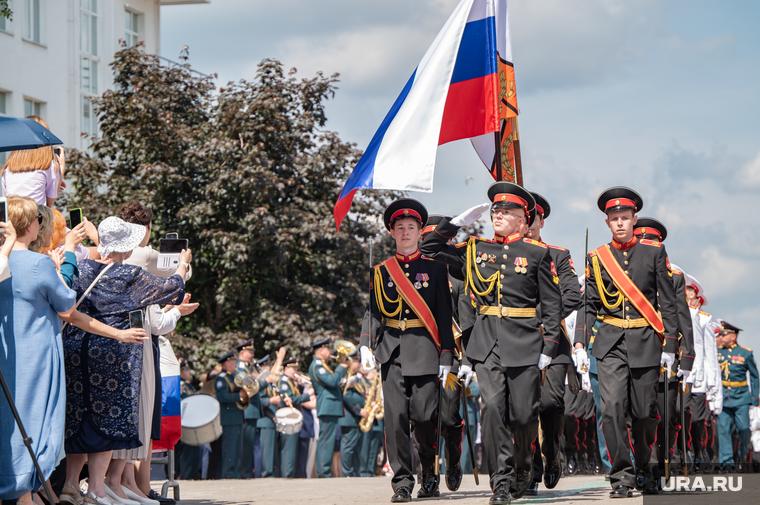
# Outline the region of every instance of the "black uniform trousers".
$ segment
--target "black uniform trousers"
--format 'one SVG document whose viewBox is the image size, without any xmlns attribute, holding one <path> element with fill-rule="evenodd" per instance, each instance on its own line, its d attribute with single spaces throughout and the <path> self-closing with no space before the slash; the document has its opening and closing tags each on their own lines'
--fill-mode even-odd
<svg viewBox="0 0 760 505">
<path fill-rule="evenodd" d="M 565 385 L 565 379 L 567 375 L 567 364 L 550 364 L 547 368 L 546 376 L 540 394 L 539 418 L 543 435 L 543 445 L 537 438 L 533 446 L 533 477 L 535 481 L 541 481 L 543 473 L 543 460 L 541 454 L 546 458 L 547 464 L 554 471 L 559 471 L 560 437 L 564 431 L 565 403 L 564 399 Z"/>
<path fill-rule="evenodd" d="M 443 396 L 441 408 L 441 429 L 444 442 L 443 447 L 446 468 L 460 462 L 462 451 L 462 442 L 464 422 L 460 414 L 462 388 L 458 381 L 454 381 L 453 387 L 445 388 L 443 392 Z M 455 359 L 454 363 L 450 372 L 455 375 L 459 372 L 459 362 Z"/>
<path fill-rule="evenodd" d="M 483 363 L 475 363 L 474 370 L 477 374 L 483 406 L 481 416 L 482 437 L 487 446 L 486 455 L 492 491 L 504 484 L 515 490 L 517 482 L 517 470 L 531 473 L 533 461 L 532 445 L 538 434 L 538 419 L 540 399 L 540 371 L 536 365 L 517 367 L 502 367 L 497 342 Z"/>
<path fill-rule="evenodd" d="M 412 464 L 412 451 L 410 441 L 410 421 L 414 426 L 415 438 L 419 446 L 419 457 L 424 471 L 433 471 L 437 447 L 438 381 L 436 375 L 411 376 L 403 376 L 401 366 L 395 359 L 398 355 L 400 349 L 396 347 L 390 360 L 381 366 L 382 385 L 384 398 L 384 418 L 388 459 L 393 472 L 392 485 L 395 492 L 402 486 L 413 490 L 415 479 Z"/>
<path fill-rule="evenodd" d="M 652 450 L 651 446 L 655 442 L 658 422 L 657 387 L 660 366 L 630 368 L 625 342 L 622 336 L 618 341 L 602 359 L 597 359 L 601 405 L 603 432 L 612 466 L 610 477 L 611 487 L 622 485 L 635 488 L 635 473 L 648 474 Z M 631 423 L 630 438 L 635 456 L 635 469 L 630 454 L 629 432 L 626 417 L 630 413 Z"/>
<path fill-rule="evenodd" d="M 691 433 L 691 438 L 693 446 L 693 450 L 696 457 L 701 459 L 703 451 L 706 449 L 706 420 L 708 416 L 706 393 L 689 393 L 689 403 L 692 412 Z"/>
<path fill-rule="evenodd" d="M 678 391 L 679 384 L 673 381 L 669 381 L 668 386 L 668 414 L 669 418 L 667 422 L 669 447 L 665 447 L 665 428 L 666 424 L 665 413 L 665 394 L 663 380 L 658 380 L 658 410 L 660 418 L 657 426 L 656 459 L 660 473 L 654 475 L 658 478 L 663 474 L 666 455 L 668 460 L 672 463 L 673 459 L 670 453 L 676 442 L 676 439 L 679 433 L 680 421 L 680 412 L 677 405 Z"/>
</svg>

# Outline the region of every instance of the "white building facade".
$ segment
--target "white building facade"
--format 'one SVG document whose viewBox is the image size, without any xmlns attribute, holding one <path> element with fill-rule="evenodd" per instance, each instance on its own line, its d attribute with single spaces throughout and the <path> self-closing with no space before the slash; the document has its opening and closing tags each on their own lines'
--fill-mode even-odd
<svg viewBox="0 0 760 505">
<path fill-rule="evenodd" d="M 114 55 L 120 48 L 120 38 L 131 46 L 144 40 L 146 53 L 160 55 L 160 9 L 162 5 L 210 3 L 209 0 L 10 0 L 9 4 L 13 13 L 12 21 L 0 17 L 0 114 L 21 117 L 34 114 L 43 117 L 49 124 L 52 132 L 62 139 L 67 147 L 81 148 L 87 145 L 80 132 L 91 134 L 97 131 L 97 125 L 90 102 L 90 97 L 99 95 L 113 86 L 111 64 Z"/>
</svg>

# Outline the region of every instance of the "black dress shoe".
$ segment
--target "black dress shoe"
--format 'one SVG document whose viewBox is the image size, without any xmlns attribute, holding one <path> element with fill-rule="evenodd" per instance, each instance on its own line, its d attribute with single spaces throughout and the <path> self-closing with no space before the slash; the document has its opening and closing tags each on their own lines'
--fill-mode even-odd
<svg viewBox="0 0 760 505">
<path fill-rule="evenodd" d="M 610 492 L 610 498 L 628 498 L 632 497 L 631 489 L 623 485 L 619 485 Z"/>
<path fill-rule="evenodd" d="M 652 474 L 638 473 L 635 478 L 635 488 L 640 491 L 642 491 L 651 487 L 651 485 L 654 481 Z"/>
<path fill-rule="evenodd" d="M 524 496 L 536 496 L 538 495 L 538 491 L 539 481 L 533 480 L 527 488 L 524 493 Z"/>
<path fill-rule="evenodd" d="M 524 495 L 526 491 L 533 481 L 532 472 L 523 470 L 517 470 L 517 481 L 515 485 L 514 489 L 510 489 L 512 497 L 515 499 L 519 499 Z"/>
<path fill-rule="evenodd" d="M 463 475 L 462 467 L 460 462 L 456 462 L 456 465 L 447 466 L 445 480 L 447 488 L 451 491 L 457 491 L 460 486 L 462 481 Z"/>
<path fill-rule="evenodd" d="M 399 488 L 394 494 L 391 499 L 391 503 L 396 503 L 411 502 L 412 498 L 411 497 L 411 488 L 403 486 Z"/>
<path fill-rule="evenodd" d="M 548 466 L 544 474 L 544 484 L 547 489 L 553 489 L 557 484 L 560 479 L 561 475 L 559 468 L 559 466 Z"/>
<path fill-rule="evenodd" d="M 573 455 L 569 455 L 567 459 L 567 471 L 568 475 L 573 475 L 577 473 L 578 467 L 578 462 L 577 457 L 574 453 Z"/>
<path fill-rule="evenodd" d="M 148 496 L 150 499 L 158 501 L 163 505 L 175 505 L 176 503 L 175 499 L 165 497 L 161 495 L 154 490 L 151 490 Z"/>
<path fill-rule="evenodd" d="M 510 494 L 506 485 L 499 485 L 494 491 L 492 496 L 489 501 L 489 505 L 510 505 L 512 501 L 512 497 Z"/>
<path fill-rule="evenodd" d="M 421 487 L 417 494 L 417 498 L 427 498 L 440 496 L 439 485 L 439 478 L 431 471 L 423 471 L 422 476 L 422 480 L 420 484 Z"/>
<path fill-rule="evenodd" d="M 735 473 L 735 468 L 733 464 L 726 464 L 720 466 L 720 473 L 722 474 L 726 474 Z"/>
</svg>

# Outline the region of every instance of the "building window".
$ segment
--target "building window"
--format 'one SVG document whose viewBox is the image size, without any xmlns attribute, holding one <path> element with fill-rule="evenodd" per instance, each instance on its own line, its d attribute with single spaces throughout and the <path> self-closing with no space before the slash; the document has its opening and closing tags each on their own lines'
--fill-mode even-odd
<svg viewBox="0 0 760 505">
<path fill-rule="evenodd" d="M 91 99 L 87 96 L 83 95 L 82 100 L 81 115 L 82 131 L 88 135 L 86 136 L 92 136 L 97 134 L 97 119 Z"/>
<path fill-rule="evenodd" d="M 0 16 L 0 31 L 10 32 L 10 24 L 9 20 L 2 16 Z"/>
<path fill-rule="evenodd" d="M 125 40 L 128 47 L 132 47 L 138 44 L 140 29 L 140 15 L 136 13 L 126 10 L 125 13 Z"/>
<path fill-rule="evenodd" d="M 43 0 L 24 0 L 24 32 L 23 37 L 27 40 L 40 44 L 43 44 L 42 35 L 42 25 L 41 4 Z"/>
<path fill-rule="evenodd" d="M 5 92 L 0 91 L 0 115 L 6 115 L 7 113 L 7 93 Z"/>
<path fill-rule="evenodd" d="M 42 116 L 42 103 L 31 99 L 24 99 L 24 116 L 26 117 L 34 115 L 37 116 Z"/>
<path fill-rule="evenodd" d="M 80 78 L 81 100 L 81 130 L 89 136 L 95 135 L 97 131 L 97 120 L 93 110 L 92 97 L 99 93 L 98 78 L 99 61 L 98 54 L 98 0 L 80 0 Z"/>
<path fill-rule="evenodd" d="M 98 94 L 98 89 L 97 85 L 98 77 L 98 61 L 90 57 L 82 56 L 81 59 L 81 90 L 86 93 L 91 94 Z"/>
</svg>

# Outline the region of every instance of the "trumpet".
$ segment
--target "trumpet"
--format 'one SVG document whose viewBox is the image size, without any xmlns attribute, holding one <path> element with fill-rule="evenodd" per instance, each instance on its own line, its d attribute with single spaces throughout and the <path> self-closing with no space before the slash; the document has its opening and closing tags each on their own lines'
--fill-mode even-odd
<svg viewBox="0 0 760 505">
<path fill-rule="evenodd" d="M 310 385 L 311 387 L 312 383 L 308 375 L 300 372 L 295 372 L 295 376 L 297 380 L 304 384 Z"/>
<path fill-rule="evenodd" d="M 236 386 L 245 390 L 249 398 L 259 393 L 260 385 L 258 381 L 250 374 L 242 370 L 237 370 L 234 376 L 234 383 Z M 236 402 L 236 405 L 239 409 L 244 410 L 248 407 L 250 399 L 246 400 L 247 401 Z"/>
</svg>

